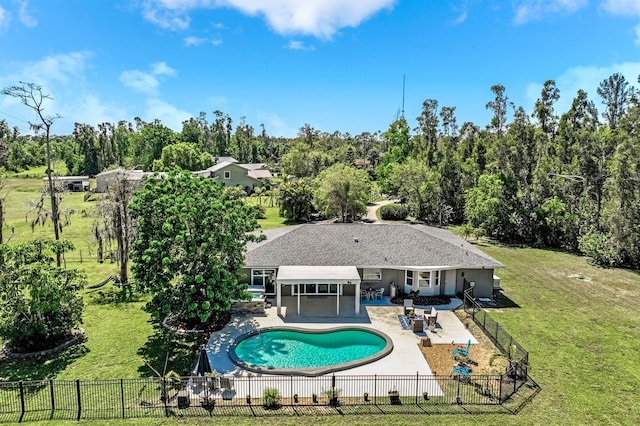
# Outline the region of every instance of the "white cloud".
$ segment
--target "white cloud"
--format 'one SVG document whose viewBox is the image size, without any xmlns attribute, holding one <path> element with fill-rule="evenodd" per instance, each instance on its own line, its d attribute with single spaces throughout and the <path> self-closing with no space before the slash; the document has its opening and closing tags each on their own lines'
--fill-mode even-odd
<svg viewBox="0 0 640 426">
<path fill-rule="evenodd" d="M 280 34 L 305 34 L 327 39 L 331 38 L 339 30 L 346 27 L 355 27 L 382 9 L 392 7 L 397 0 L 272 0 L 268 1 L 260 0 L 150 0 L 144 3 L 143 15 L 146 19 L 166 29 L 186 29 L 189 25 L 189 18 L 187 14 L 191 10 L 201 8 L 229 7 L 251 16 L 263 16 L 274 31 Z"/>
<path fill-rule="evenodd" d="M 163 9 L 164 8 L 159 8 L 151 2 L 145 2 L 143 8 L 143 17 L 148 21 L 164 29 L 172 30 L 174 31 L 188 29 L 190 22 L 190 18 L 179 11 Z"/>
<path fill-rule="evenodd" d="M 127 87 L 137 92 L 149 95 L 150 96 L 157 96 L 160 81 L 157 77 L 168 76 L 174 77 L 177 74 L 175 70 L 167 65 L 166 62 L 158 62 L 150 65 L 151 71 L 150 73 L 138 70 L 125 70 L 120 75 L 120 81 Z"/>
<path fill-rule="evenodd" d="M 636 26 L 634 32 L 636 37 L 635 42 L 636 45 L 640 46 L 640 24 Z"/>
<path fill-rule="evenodd" d="M 602 2 L 602 7 L 610 13 L 619 15 L 640 16 L 640 1 L 636 0 L 606 0 Z"/>
<path fill-rule="evenodd" d="M 176 75 L 176 71 L 167 65 L 166 62 L 156 62 L 158 63 L 151 64 L 152 72 L 154 75 L 159 76 L 161 75 L 174 76 Z"/>
<path fill-rule="evenodd" d="M 628 63 L 613 64 L 607 67 L 585 66 L 574 67 L 568 69 L 562 74 L 555 79 L 556 85 L 560 91 L 560 98 L 556 106 L 556 110 L 560 115 L 568 110 L 579 89 L 586 91 L 599 110 L 602 110 L 601 101 L 596 91 L 600 83 L 614 73 L 621 73 L 630 85 L 635 85 L 640 74 L 640 62 L 626 62 Z M 539 97 L 542 87 L 542 83 L 530 83 L 526 90 L 528 102 L 528 109 L 532 111 L 535 100 Z"/>
<path fill-rule="evenodd" d="M 467 11 L 463 11 L 453 22 L 454 25 L 458 25 L 466 21 L 468 16 L 468 15 Z"/>
<path fill-rule="evenodd" d="M 176 131 L 180 131 L 182 128 L 182 122 L 190 118 L 194 115 L 178 108 L 162 100 L 155 98 L 146 100 L 146 108 L 143 119 L 146 121 L 151 121 L 158 118 L 164 125 Z"/>
<path fill-rule="evenodd" d="M 306 45 L 305 44 L 304 42 L 295 40 L 291 40 L 285 47 L 292 50 L 298 50 L 311 51 L 315 50 L 314 46 L 310 46 Z"/>
<path fill-rule="evenodd" d="M 559 14 L 566 15 L 574 13 L 588 4 L 588 0 L 520 0 L 514 3 L 515 9 L 515 14 L 512 22 L 517 25 L 524 24 L 528 22 L 541 19 L 549 15 Z"/>
<path fill-rule="evenodd" d="M 38 21 L 31 15 L 27 9 L 28 3 L 27 5 L 27 0 L 18 1 L 20 5 L 19 10 L 19 18 L 22 24 L 28 27 L 34 27 L 38 25 Z"/>
<path fill-rule="evenodd" d="M 220 39 L 210 39 L 193 36 L 189 36 L 191 37 L 187 37 L 184 39 L 185 45 L 186 47 L 199 46 L 205 44 L 211 44 L 215 46 L 221 45 L 223 41 Z"/>
<path fill-rule="evenodd" d="M 258 120 L 259 120 L 264 124 L 267 134 L 271 136 L 282 137 L 294 137 L 298 134 L 298 129 L 289 125 L 281 118 L 277 114 L 268 112 L 259 112 L 257 115 Z"/>
<path fill-rule="evenodd" d="M 11 18 L 11 14 L 5 9 L 1 6 L 0 7 L 0 34 L 4 33 L 9 27 Z"/>
<path fill-rule="evenodd" d="M 84 73 L 91 65 L 89 60 L 93 55 L 89 52 L 71 52 L 69 53 L 47 56 L 33 62 L 1 62 L 0 77 L 0 88 L 19 84 L 19 81 L 32 82 L 41 86 L 43 94 L 50 95 L 51 99 L 44 101 L 45 114 L 54 116 L 58 115 L 62 116 L 55 121 L 52 131 L 56 134 L 69 134 L 73 131 L 74 123 L 79 122 L 95 125 L 104 121 L 117 122 L 128 115 L 125 109 L 101 100 L 88 85 Z M 28 126 L 27 121 L 38 121 L 36 116 L 16 99 L 5 97 L 0 97 L 0 104 L 4 112 L 17 119 L 10 120 L 11 124 L 19 126 L 22 132 L 31 133 Z"/>
<path fill-rule="evenodd" d="M 126 70 L 121 73 L 120 80 L 125 86 L 135 91 L 145 94 L 153 96 L 157 95 L 157 91 L 159 84 L 158 80 L 154 75 L 137 70 Z"/>
</svg>

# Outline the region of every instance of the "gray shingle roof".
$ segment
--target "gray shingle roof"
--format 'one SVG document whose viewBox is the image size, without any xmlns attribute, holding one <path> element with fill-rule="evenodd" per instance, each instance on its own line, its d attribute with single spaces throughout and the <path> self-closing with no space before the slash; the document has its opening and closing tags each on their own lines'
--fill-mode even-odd
<svg viewBox="0 0 640 426">
<path fill-rule="evenodd" d="M 477 248 L 447 230 L 420 225 L 350 224 L 306 224 L 264 231 L 268 239 L 260 243 L 249 243 L 246 258 L 246 267 L 258 267 L 288 265 L 326 265 L 368 267 L 435 267 L 498 268 L 504 266 Z"/>
</svg>

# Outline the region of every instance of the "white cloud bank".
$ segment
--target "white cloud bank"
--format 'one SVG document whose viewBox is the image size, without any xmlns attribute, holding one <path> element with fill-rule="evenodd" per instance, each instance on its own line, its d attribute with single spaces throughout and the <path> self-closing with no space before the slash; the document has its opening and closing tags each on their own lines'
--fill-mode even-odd
<svg viewBox="0 0 640 426">
<path fill-rule="evenodd" d="M 151 69 L 151 73 L 138 70 L 126 70 L 121 73 L 120 80 L 123 85 L 137 92 L 152 96 L 158 95 L 159 77 L 164 76 L 168 76 L 172 77 L 176 75 L 176 71 L 170 67 L 164 62 L 158 62 L 150 65 Z"/>
<path fill-rule="evenodd" d="M 3 34 L 9 27 L 11 19 L 11 14 L 5 9 L 1 6 L 0 7 L 0 34 Z"/>
<path fill-rule="evenodd" d="M 329 39 L 342 28 L 351 27 L 356 27 L 382 9 L 394 7 L 396 0 L 242 0 L 150 0 L 144 3 L 143 15 L 145 19 L 163 28 L 175 30 L 186 29 L 189 25 L 190 19 L 187 13 L 196 9 L 225 7 L 235 9 L 249 16 L 263 16 L 271 28 L 276 32 L 283 35 L 296 34 L 311 35 L 320 38 Z"/>
<path fill-rule="evenodd" d="M 515 12 L 513 22 L 516 26 L 532 21 L 541 19 L 550 15 L 558 15 L 556 14 L 568 15 L 574 13 L 588 4 L 588 0 L 520 0 L 514 3 Z"/>
</svg>

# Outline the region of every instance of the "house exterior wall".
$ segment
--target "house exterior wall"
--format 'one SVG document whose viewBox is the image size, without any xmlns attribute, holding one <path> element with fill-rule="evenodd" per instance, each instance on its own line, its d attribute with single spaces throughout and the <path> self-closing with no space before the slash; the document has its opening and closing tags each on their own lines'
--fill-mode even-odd
<svg viewBox="0 0 640 426">
<path fill-rule="evenodd" d="M 473 297 L 491 297 L 493 294 L 493 277 L 494 269 L 458 269 L 456 277 L 456 292 L 460 293 L 464 291 L 464 284 L 465 280 L 468 282 L 475 282 Z"/>
<path fill-rule="evenodd" d="M 371 288 L 376 289 L 385 288 L 384 296 L 389 296 L 391 293 L 391 287 L 394 285 L 398 285 L 401 289 L 404 282 L 404 270 L 390 269 L 382 268 L 382 275 L 381 280 L 364 280 L 364 268 L 358 268 L 358 273 L 362 279 L 360 287 L 362 289 L 366 289 Z M 349 286 L 345 286 L 346 290 Z"/>
<path fill-rule="evenodd" d="M 225 185 L 230 187 L 241 186 L 245 190 L 249 188 L 248 192 L 252 192 L 253 188 L 259 186 L 263 186 L 262 182 L 247 175 L 248 170 L 235 164 L 231 164 L 217 171 L 211 177 L 220 179 Z M 224 179 L 225 171 L 230 172 L 230 179 Z"/>
<path fill-rule="evenodd" d="M 456 278 L 457 270 L 447 270 L 442 272 L 444 275 L 444 286 L 442 286 L 442 290 L 444 295 L 455 295 L 456 291 Z"/>
</svg>

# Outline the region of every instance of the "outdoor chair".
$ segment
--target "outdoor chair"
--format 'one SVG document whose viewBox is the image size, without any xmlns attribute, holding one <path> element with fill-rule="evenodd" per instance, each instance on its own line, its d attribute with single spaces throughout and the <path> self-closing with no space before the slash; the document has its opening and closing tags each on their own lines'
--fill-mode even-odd
<svg viewBox="0 0 640 426">
<path fill-rule="evenodd" d="M 471 370 L 471 367 L 467 365 L 462 364 L 458 364 L 460 365 L 455 366 L 452 371 L 452 374 L 459 374 L 463 376 L 468 376 Z"/>
<path fill-rule="evenodd" d="M 427 324 L 430 325 L 435 325 L 437 321 L 438 312 L 437 311 L 433 306 L 430 311 L 426 316 Z"/>
<path fill-rule="evenodd" d="M 385 289 L 383 288 L 379 288 L 381 289 L 376 290 L 374 294 L 374 298 L 377 299 L 383 300 L 383 297 Z"/>
<path fill-rule="evenodd" d="M 462 349 L 458 348 L 454 349 L 452 356 L 454 357 L 457 355 L 461 355 L 467 357 L 470 349 L 471 342 L 469 339 L 466 349 Z"/>
<path fill-rule="evenodd" d="M 414 308 L 413 299 L 404 299 L 404 315 L 414 314 Z"/>
<path fill-rule="evenodd" d="M 360 293 L 360 298 L 361 300 L 366 299 L 368 300 L 369 298 L 369 292 L 366 290 L 361 290 Z"/>
<path fill-rule="evenodd" d="M 230 377 L 220 376 L 222 377 L 219 377 L 220 388 L 224 390 L 229 390 L 233 388 L 234 386 L 233 379 L 234 378 Z"/>
</svg>

